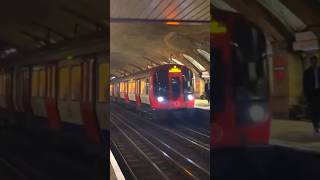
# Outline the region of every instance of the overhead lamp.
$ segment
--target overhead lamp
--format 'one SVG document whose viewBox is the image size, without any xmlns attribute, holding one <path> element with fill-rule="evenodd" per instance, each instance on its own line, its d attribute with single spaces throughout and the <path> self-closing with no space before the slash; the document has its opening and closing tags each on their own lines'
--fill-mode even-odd
<svg viewBox="0 0 320 180">
<path fill-rule="evenodd" d="M 168 21 L 164 24 L 171 25 L 180 25 L 180 22 L 174 21 Z"/>
</svg>

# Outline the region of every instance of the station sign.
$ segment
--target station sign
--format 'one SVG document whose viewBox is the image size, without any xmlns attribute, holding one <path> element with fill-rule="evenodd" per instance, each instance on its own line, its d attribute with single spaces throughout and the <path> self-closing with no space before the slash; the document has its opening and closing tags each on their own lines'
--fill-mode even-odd
<svg viewBox="0 0 320 180">
<path fill-rule="evenodd" d="M 295 34 L 295 38 L 296 40 L 293 44 L 293 49 L 297 51 L 312 51 L 319 50 L 320 48 L 319 40 L 317 36 L 312 32 L 311 31 L 307 31 L 305 32 L 300 32 Z"/>
</svg>

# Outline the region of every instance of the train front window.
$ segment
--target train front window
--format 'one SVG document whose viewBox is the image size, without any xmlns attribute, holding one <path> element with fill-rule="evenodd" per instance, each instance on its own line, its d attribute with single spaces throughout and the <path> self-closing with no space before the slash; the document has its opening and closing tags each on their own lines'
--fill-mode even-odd
<svg viewBox="0 0 320 180">
<path fill-rule="evenodd" d="M 236 92 L 237 101 L 260 100 L 267 98 L 267 86 L 266 67 L 266 63 L 262 56 L 264 52 L 265 47 L 263 34 L 258 32 L 256 29 L 246 24 L 237 24 L 233 34 L 233 54 L 234 69 L 234 84 Z"/>
<path fill-rule="evenodd" d="M 153 81 L 154 88 L 154 92 L 155 96 L 160 97 L 160 96 L 166 99 L 168 98 L 168 74 L 166 69 L 159 69 L 161 70 L 157 70 L 154 75 L 154 83 Z"/>
<path fill-rule="evenodd" d="M 173 99 L 178 99 L 180 95 L 180 77 L 172 77 L 171 80 L 172 89 L 172 93 Z"/>
<path fill-rule="evenodd" d="M 185 94 L 189 94 L 193 93 L 193 76 L 192 71 L 188 69 L 184 69 L 183 73 L 184 81 L 184 90 Z"/>
</svg>

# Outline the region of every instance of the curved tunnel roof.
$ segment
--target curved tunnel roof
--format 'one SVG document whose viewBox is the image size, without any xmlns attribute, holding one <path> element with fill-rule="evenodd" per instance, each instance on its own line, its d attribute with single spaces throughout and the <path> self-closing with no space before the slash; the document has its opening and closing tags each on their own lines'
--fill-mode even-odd
<svg viewBox="0 0 320 180">
<path fill-rule="evenodd" d="M 5 0 L 1 2 L 0 11 L 0 54 L 2 58 L 9 54 L 4 51 L 10 52 L 13 48 L 18 52 L 32 52 L 56 44 L 72 40 L 72 39 L 96 33 L 98 31 L 105 30 L 107 26 L 106 24 L 109 12 L 108 1 L 90 0 L 30 0 L 26 1 L 14 0 Z"/>
<path fill-rule="evenodd" d="M 182 63 L 200 74 L 202 70 L 186 58 L 185 54 L 197 60 L 205 69 L 209 69 L 209 63 L 203 53 L 198 53 L 197 48 L 210 53 L 209 48 L 210 41 L 209 34 L 210 10 L 210 2 L 206 0 L 129 0 L 111 0 L 110 4 L 111 8 L 110 16 L 111 20 L 110 30 L 111 72 L 112 76 L 119 76 L 157 65 L 169 63 Z"/>
<path fill-rule="evenodd" d="M 320 2 L 315 0 L 304 1 L 302 0 L 260 0 L 252 1 L 232 0 L 211 0 L 211 4 L 216 8 L 234 12 L 237 12 L 242 14 L 259 26 L 264 29 L 267 35 L 271 40 L 276 41 L 293 41 L 296 33 L 309 31 L 312 32 L 319 37 L 320 35 Z"/>
</svg>

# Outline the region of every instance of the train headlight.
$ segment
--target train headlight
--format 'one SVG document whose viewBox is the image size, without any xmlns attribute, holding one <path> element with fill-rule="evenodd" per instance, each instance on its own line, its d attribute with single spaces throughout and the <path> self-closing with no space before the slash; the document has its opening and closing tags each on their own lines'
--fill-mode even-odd
<svg viewBox="0 0 320 180">
<path fill-rule="evenodd" d="M 194 96 L 190 94 L 186 96 L 188 97 L 187 98 L 189 101 L 194 100 Z"/>
<path fill-rule="evenodd" d="M 158 96 L 160 97 L 157 97 L 157 101 L 161 103 L 162 101 L 163 103 L 164 99 L 162 96 Z"/>
<path fill-rule="evenodd" d="M 249 110 L 249 114 L 253 121 L 257 121 L 255 122 L 259 121 L 263 120 L 263 119 L 265 115 L 265 111 L 263 107 L 256 105 L 252 105 L 254 106 L 251 106 Z"/>
</svg>

